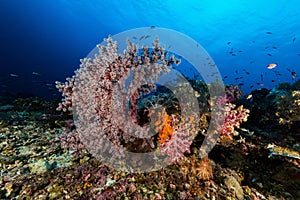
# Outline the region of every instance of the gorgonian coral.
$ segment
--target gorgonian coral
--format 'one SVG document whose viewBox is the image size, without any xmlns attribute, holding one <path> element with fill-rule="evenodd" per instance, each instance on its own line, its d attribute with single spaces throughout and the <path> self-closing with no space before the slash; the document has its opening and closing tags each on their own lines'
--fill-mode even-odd
<svg viewBox="0 0 300 200">
<path fill-rule="evenodd" d="M 88 144 L 100 135 L 100 137 L 109 139 L 120 152 L 112 152 L 113 156 L 122 156 L 121 146 L 129 142 L 134 141 L 136 137 L 151 139 L 147 134 L 147 129 L 137 126 L 137 102 L 143 94 L 148 94 L 151 89 L 155 91 L 155 83 L 160 75 L 169 72 L 173 63 L 178 64 L 181 62 L 172 55 L 170 57 L 160 45 L 157 37 L 153 43 L 152 50 L 144 45 L 140 50 L 139 47 L 128 40 L 128 44 L 127 49 L 123 51 L 123 54 L 119 54 L 117 43 L 110 38 L 105 40 L 107 46 L 98 46 L 99 53 L 93 58 L 86 58 L 81 60 L 81 64 L 79 69 L 75 71 L 75 75 L 71 78 L 67 78 L 67 82 L 63 83 L 57 82 L 57 88 L 61 91 L 64 98 L 57 109 L 65 111 L 73 109 L 75 103 L 76 107 L 77 123 L 79 120 L 83 128 L 81 131 L 87 133 L 81 139 L 85 140 Z M 100 138 L 97 145 L 105 151 L 106 143 Z M 128 79 L 131 79 L 131 84 L 127 84 Z M 147 91 L 145 88 L 151 88 Z"/>
<path fill-rule="evenodd" d="M 94 58 L 88 58 L 82 59 L 80 69 L 75 71 L 75 75 L 64 83 L 57 82 L 57 88 L 61 91 L 64 98 L 57 109 L 62 111 L 73 110 L 76 114 L 76 120 L 81 122 L 81 126 L 77 126 L 74 131 L 73 136 L 79 131 L 87 133 L 79 139 L 85 140 L 85 145 L 96 147 L 95 140 L 101 149 L 92 149 L 92 153 L 105 151 L 110 153 L 111 157 L 122 157 L 124 152 L 129 143 L 136 144 L 141 138 L 145 138 L 144 142 L 139 142 L 141 147 L 147 144 L 154 148 L 155 142 L 153 136 L 149 135 L 149 127 L 143 126 L 139 120 L 138 111 L 142 108 L 138 103 L 142 98 L 143 95 L 147 95 L 156 90 L 155 83 L 162 74 L 170 72 L 173 64 L 179 64 L 180 60 L 176 59 L 173 55 L 169 56 L 162 46 L 161 47 L 156 37 L 151 49 L 145 46 L 140 48 L 128 40 L 128 44 L 127 49 L 123 51 L 123 54 L 119 54 L 117 43 L 110 38 L 105 40 L 107 46 L 98 46 L 99 52 Z M 164 111 L 156 122 L 162 124 L 154 130 L 158 135 L 158 144 L 159 148 L 162 153 L 170 156 L 173 162 L 179 161 L 183 156 L 183 152 L 188 152 L 192 141 L 192 137 L 197 132 L 195 127 L 191 127 L 190 122 L 186 117 L 171 116 Z M 110 149 L 104 139 L 109 139 L 117 149 Z M 181 87 L 184 92 L 188 91 L 185 87 Z M 128 79 L 132 80 L 129 84 Z"/>
<path fill-rule="evenodd" d="M 184 153 L 189 152 L 193 139 L 199 130 L 199 111 L 195 109 L 199 105 L 191 98 L 195 98 L 195 91 L 187 84 L 178 82 L 172 91 L 180 103 L 187 102 L 187 106 L 180 106 L 180 112 L 169 114 L 164 107 L 159 111 L 153 113 L 153 102 L 152 107 L 141 103 L 144 96 L 150 95 L 157 90 L 156 83 L 160 76 L 170 72 L 173 64 L 181 63 L 174 55 L 169 56 L 156 37 L 151 48 L 144 46 L 140 47 L 128 40 L 128 45 L 122 54 L 118 53 L 118 47 L 116 42 L 109 38 L 105 40 L 107 46 L 98 46 L 99 53 L 93 58 L 82 59 L 80 69 L 75 71 L 75 75 L 64 83 L 57 82 L 57 88 L 61 91 L 64 98 L 58 109 L 63 111 L 70 110 L 76 113 L 76 128 L 73 132 L 72 136 L 80 132 L 80 140 L 84 140 L 84 146 L 89 147 L 90 154 L 105 154 L 112 159 L 125 157 L 125 151 L 132 150 L 127 148 L 134 147 L 135 152 L 143 152 L 143 148 L 153 151 L 157 147 L 162 154 L 169 156 L 168 160 L 175 163 L 183 159 Z M 225 122 L 217 127 L 222 137 L 231 137 L 235 132 L 235 128 L 239 127 L 240 123 L 247 119 L 249 111 L 241 106 L 237 108 L 230 102 L 240 96 L 238 88 L 231 86 L 227 90 L 228 95 L 216 102 L 222 107 L 219 112 L 225 112 Z M 148 109 L 150 123 L 154 124 L 154 128 L 139 120 L 143 119 L 138 112 L 144 109 Z M 111 147 L 108 141 L 112 143 Z"/>
</svg>

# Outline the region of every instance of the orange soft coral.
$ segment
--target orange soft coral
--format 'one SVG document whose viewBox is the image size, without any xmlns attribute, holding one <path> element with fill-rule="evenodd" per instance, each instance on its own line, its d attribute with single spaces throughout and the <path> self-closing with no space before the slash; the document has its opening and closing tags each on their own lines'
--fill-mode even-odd
<svg viewBox="0 0 300 200">
<path fill-rule="evenodd" d="M 161 130 L 160 131 L 159 135 L 158 140 L 160 143 L 164 143 L 165 141 L 170 139 L 172 135 L 173 131 L 173 127 L 171 126 L 172 118 L 173 117 L 169 116 L 166 112 L 164 112 L 163 117 L 163 126 Z"/>
<path fill-rule="evenodd" d="M 161 144 L 171 139 L 172 134 L 174 130 L 173 131 L 172 122 L 172 117 L 168 115 L 165 108 L 161 108 L 163 109 L 159 111 L 152 110 L 149 112 L 148 117 L 152 118 L 152 120 L 154 120 L 153 126 L 154 125 L 153 129 L 156 133 L 159 132 L 158 139 L 159 143 Z"/>
</svg>

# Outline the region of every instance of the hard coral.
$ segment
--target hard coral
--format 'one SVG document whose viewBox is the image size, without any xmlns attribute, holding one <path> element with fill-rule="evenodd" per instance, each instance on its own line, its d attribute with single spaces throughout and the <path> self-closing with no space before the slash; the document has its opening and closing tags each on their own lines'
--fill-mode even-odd
<svg viewBox="0 0 300 200">
<path fill-rule="evenodd" d="M 299 89 L 285 95 L 277 96 L 275 97 L 277 110 L 276 115 L 278 118 L 279 116 L 279 124 L 287 124 L 289 128 L 293 122 L 294 121 L 300 121 L 300 93 Z"/>
</svg>

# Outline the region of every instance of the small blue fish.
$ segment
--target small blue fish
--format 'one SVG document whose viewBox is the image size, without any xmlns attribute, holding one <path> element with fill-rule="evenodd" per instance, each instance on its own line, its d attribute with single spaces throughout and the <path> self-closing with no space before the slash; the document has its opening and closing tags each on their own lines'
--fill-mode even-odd
<svg viewBox="0 0 300 200">
<path fill-rule="evenodd" d="M 292 76 L 293 81 L 295 79 L 297 75 L 295 71 L 293 71 L 291 72 Z"/>
<path fill-rule="evenodd" d="M 145 36 L 142 36 L 138 39 L 141 40 L 145 38 Z"/>
<path fill-rule="evenodd" d="M 36 72 L 32 72 L 32 75 L 40 75 L 40 74 Z"/>
<path fill-rule="evenodd" d="M 19 77 L 19 75 L 11 73 L 10 76 L 13 77 Z"/>
</svg>

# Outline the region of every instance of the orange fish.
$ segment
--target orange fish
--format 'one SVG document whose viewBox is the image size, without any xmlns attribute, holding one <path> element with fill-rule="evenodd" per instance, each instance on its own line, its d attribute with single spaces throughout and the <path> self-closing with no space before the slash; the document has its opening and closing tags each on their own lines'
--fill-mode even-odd
<svg viewBox="0 0 300 200">
<path fill-rule="evenodd" d="M 272 69 L 276 67 L 278 65 L 274 63 L 272 63 L 267 66 L 268 69 Z"/>
</svg>

